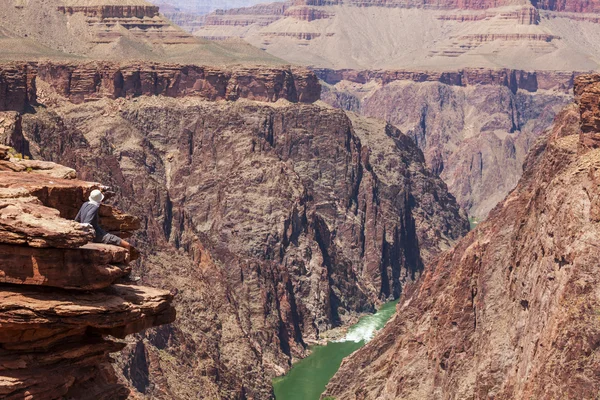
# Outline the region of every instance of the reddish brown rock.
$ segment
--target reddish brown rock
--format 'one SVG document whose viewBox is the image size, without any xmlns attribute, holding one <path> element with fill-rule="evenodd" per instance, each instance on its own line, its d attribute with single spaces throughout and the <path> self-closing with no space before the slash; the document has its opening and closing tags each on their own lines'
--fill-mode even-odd
<svg viewBox="0 0 600 400">
<path fill-rule="evenodd" d="M 119 190 L 111 201 L 127 211 L 143 217 L 144 232 L 136 234 L 132 240 L 144 244 L 143 261 L 138 268 L 144 282 L 178 291 L 180 324 L 138 337 L 126 358 L 119 361 L 123 375 L 141 394 L 171 398 L 195 398 L 199 386 L 207 389 L 199 397 L 228 399 L 241 397 L 268 398 L 271 394 L 271 378 L 287 371 L 294 359 L 305 356 L 307 345 L 320 338 L 327 329 L 348 322 L 356 312 L 372 310 L 381 300 L 398 296 L 404 285 L 419 276 L 423 263 L 448 247 L 468 229 L 467 221 L 443 183 L 425 168 L 422 154 L 408 137 L 390 125 L 357 117 L 324 106 L 283 102 L 272 104 L 247 100 L 210 102 L 192 98 L 140 97 L 134 101 L 108 99 L 79 105 L 65 104 L 24 116 L 24 127 L 34 155 L 76 167 L 81 177 L 104 182 Z M 179 376 L 193 370 L 183 385 Z M 235 79 L 253 79 L 245 74 Z"/>
<path fill-rule="evenodd" d="M 35 95 L 36 91 L 35 84 L 35 73 L 28 64 L 5 64 L 0 67 L 0 111 L 23 111 L 27 106 L 35 101 Z"/>
<path fill-rule="evenodd" d="M 274 102 L 280 99 L 296 102 L 312 103 L 320 98 L 320 84 L 311 72 L 303 68 L 249 67 L 222 68 L 190 66 L 147 64 L 123 66 L 109 63 L 73 64 L 56 64 L 49 63 L 36 66 L 38 78 L 49 84 L 58 93 L 76 103 L 107 97 L 109 98 L 164 95 L 170 97 L 196 97 L 208 100 L 236 100 L 241 97 L 259 101 Z"/>
<path fill-rule="evenodd" d="M 4 399 L 56 399 L 65 398 L 126 399 L 130 391 L 118 382 L 109 355 L 122 349 L 125 345 L 102 338 L 108 335 L 121 338 L 148 328 L 172 322 L 176 314 L 171 304 L 173 296 L 168 292 L 142 287 L 111 285 L 132 271 L 127 265 L 131 256 L 127 250 L 116 246 L 88 243 L 94 236 L 93 229 L 86 228 L 72 220 L 73 214 L 80 207 L 89 191 L 100 186 L 94 183 L 55 177 L 74 174 L 73 170 L 53 163 L 9 158 L 13 150 L 0 144 L 0 271 L 0 396 Z M 110 228 L 126 232 L 139 228 L 139 220 L 107 206 L 101 208 L 101 219 Z M 12 172 L 1 172 L 3 166 Z"/>
<path fill-rule="evenodd" d="M 107 287 L 131 271 L 126 265 L 126 250 L 118 247 L 99 244 L 88 244 L 76 249 L 37 249 L 25 246 L 14 246 L 0 244 L 0 282 L 15 284 L 49 286 L 67 289 L 86 290 L 100 289 Z"/>
<path fill-rule="evenodd" d="M 299 20 L 310 21 L 329 18 L 332 16 L 332 13 L 321 9 L 307 6 L 294 6 L 286 10 L 284 15 L 287 17 L 292 17 Z"/>
<path fill-rule="evenodd" d="M 575 95 L 580 109 L 581 121 L 582 143 L 587 145 L 597 141 L 596 137 L 600 131 L 600 76 L 596 75 L 582 75 L 577 78 L 576 83 Z"/>
<path fill-rule="evenodd" d="M 398 305 L 397 314 L 374 340 L 345 360 L 323 395 L 343 399 L 441 399 L 450 397 L 482 399 L 492 397 L 499 399 L 590 399 L 595 398 L 600 390 L 598 343 L 600 337 L 598 275 L 595 270 L 600 257 L 594 238 L 598 237 L 600 149 L 580 150 L 578 136 L 578 107 L 569 107 L 557 117 L 555 127 L 532 148 L 527 159 L 523 176 L 515 190 L 491 212 L 489 218 L 457 244 L 455 248 L 445 253 L 427 267 L 422 279 Z M 595 88 L 576 84 L 576 91 L 582 98 Z"/>
<path fill-rule="evenodd" d="M 94 189 L 103 187 L 98 184 L 70 179 L 60 179 L 53 176 L 65 176 L 65 170 L 69 178 L 74 174 L 74 170 L 53 163 L 26 160 L 0 161 L 0 174 L 2 178 L 0 185 L 0 239 L 3 243 L 18 244 L 27 244 L 33 247 L 46 247 L 75 248 L 87 243 L 92 237 L 90 231 L 73 220 L 83 202 L 87 200 L 89 193 Z M 124 214 L 104 204 L 100 212 L 100 224 L 110 231 L 125 234 L 140 228 L 138 219 Z M 8 156 L 7 148 L 0 148 L 1 152 Z M 12 172 L 2 172 L 4 167 Z"/>
<path fill-rule="evenodd" d="M 27 194 L 14 189 L 3 190 L 0 188 L 0 211 L 0 243 L 6 243 L 14 245 L 25 245 L 41 248 L 45 247 L 74 248 L 84 245 L 93 238 L 93 233 L 74 221 L 61 218 L 58 210 L 44 206 L 37 198 L 30 196 L 26 198 Z M 0 177 L 4 178 L 5 173 L 0 172 Z"/>
<path fill-rule="evenodd" d="M 0 342 L 2 346 L 0 353 L 0 394 L 6 399 L 19 399 L 26 393 L 40 399 L 82 398 L 125 399 L 130 391 L 117 383 L 108 355 L 122 349 L 124 345 L 103 339 L 101 335 L 120 337 L 154 326 L 172 322 L 175 316 L 174 309 L 169 305 L 173 297 L 167 292 L 141 287 L 115 285 L 102 291 L 78 294 L 64 292 L 42 291 L 21 286 L 4 287 L 0 294 Z"/>
</svg>

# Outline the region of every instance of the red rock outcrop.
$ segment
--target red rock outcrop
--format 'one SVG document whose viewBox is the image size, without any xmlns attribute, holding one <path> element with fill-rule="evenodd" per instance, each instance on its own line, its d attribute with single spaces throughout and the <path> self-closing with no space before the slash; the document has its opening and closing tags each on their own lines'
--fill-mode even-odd
<svg viewBox="0 0 600 400">
<path fill-rule="evenodd" d="M 35 82 L 35 70 L 31 68 L 28 64 L 13 64 L 9 65 L 5 64 L 0 67 L 0 111 L 23 111 L 27 106 L 35 101 L 35 95 L 36 91 Z"/>
<path fill-rule="evenodd" d="M 523 176 L 515 190 L 491 212 L 489 218 L 456 245 L 428 266 L 421 280 L 398 306 L 397 315 L 374 340 L 345 360 L 324 394 L 342 399 L 421 399 L 463 398 L 530 399 L 594 399 L 600 391 L 599 322 L 600 296 L 597 289 L 600 283 L 596 269 L 600 256 L 595 240 L 599 235 L 600 205 L 599 173 L 600 169 L 600 149 L 581 149 L 578 137 L 579 109 L 573 104 L 558 115 L 554 126 L 545 138 L 538 141 L 529 154 Z M 598 102 L 586 102 L 597 90 L 598 76 L 579 77 L 576 86 L 582 108 L 583 124 L 589 133 L 598 115 Z"/>
<path fill-rule="evenodd" d="M 316 76 L 309 70 L 299 67 L 241 67 L 227 68 L 139 63 L 127 65 L 120 65 L 106 62 L 84 64 L 50 63 L 6 64 L 0 67 L 0 111 L 17 111 L 21 112 L 36 102 L 36 78 L 50 85 L 53 90 L 75 103 L 96 100 L 106 97 L 111 98 L 161 95 L 171 97 L 197 97 L 209 100 L 235 100 L 243 98 L 259 101 L 273 102 L 283 99 L 293 102 L 312 103 L 320 98 L 320 85 Z"/>
<path fill-rule="evenodd" d="M 93 188 L 99 188 L 98 184 L 56 177 L 64 175 L 65 167 L 53 163 L 24 160 L 27 170 L 21 170 L 21 160 L 11 159 L 8 147 L 0 146 L 0 394 L 3 399 L 58 399 L 62 398 L 95 399 L 126 399 L 130 390 L 118 383 L 109 355 L 122 349 L 125 345 L 106 338 L 110 336 L 121 338 L 148 328 L 172 322 L 175 316 L 171 293 L 144 287 L 113 284 L 130 272 L 128 252 L 122 248 L 108 245 L 87 243 L 93 236 L 93 232 L 72 220 L 71 211 L 78 208 Z M 140 222 L 105 205 L 100 223 L 126 231 L 138 229 Z"/>
<path fill-rule="evenodd" d="M 287 17 L 292 17 L 299 20 L 308 21 L 314 21 L 314 20 L 330 18 L 333 14 L 330 12 L 313 7 L 307 6 L 294 6 L 286 10 L 284 15 Z"/>
<path fill-rule="evenodd" d="M 577 78 L 575 89 L 575 93 L 576 99 L 579 105 L 581 116 L 581 130 L 584 135 L 588 136 L 597 135 L 600 131 L 600 76 L 596 75 L 582 75 Z"/>
<path fill-rule="evenodd" d="M 170 97 L 196 97 L 208 100 L 235 100 L 242 98 L 259 101 L 274 102 L 280 99 L 296 102 L 312 103 L 320 98 L 320 86 L 317 79 L 312 72 L 304 68 L 254 67 L 243 67 L 227 68 L 147 64 L 124 66 L 108 63 L 72 64 L 59 64 L 49 63 L 37 65 L 38 78 L 47 83 L 60 94 L 67 97 L 75 103 L 107 97 L 109 98 L 164 95 Z"/>
</svg>

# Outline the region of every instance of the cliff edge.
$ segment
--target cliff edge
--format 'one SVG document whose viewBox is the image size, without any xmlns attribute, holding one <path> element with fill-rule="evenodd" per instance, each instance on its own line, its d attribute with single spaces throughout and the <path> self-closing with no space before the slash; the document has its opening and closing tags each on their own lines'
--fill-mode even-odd
<svg viewBox="0 0 600 400">
<path fill-rule="evenodd" d="M 119 247 L 89 242 L 94 234 L 72 220 L 81 205 L 93 189 L 102 188 L 99 184 L 76 180 L 74 170 L 54 163 L 24 159 L 7 147 L 0 145 L 0 396 L 4 399 L 54 399 L 65 398 L 88 399 L 123 399 L 128 397 L 129 389 L 118 383 L 109 355 L 124 348 L 125 344 L 107 337 L 122 338 L 150 327 L 171 323 L 175 318 L 175 309 L 171 306 L 172 296 L 169 292 L 145 287 L 117 283 L 130 273 L 128 252 Z M 139 220 L 103 204 L 100 211 L 100 225 L 125 238 L 140 227 Z"/>
</svg>

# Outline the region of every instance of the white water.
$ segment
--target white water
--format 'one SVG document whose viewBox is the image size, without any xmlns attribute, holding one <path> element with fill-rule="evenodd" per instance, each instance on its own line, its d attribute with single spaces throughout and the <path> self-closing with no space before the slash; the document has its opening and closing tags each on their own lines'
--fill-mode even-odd
<svg viewBox="0 0 600 400">
<path fill-rule="evenodd" d="M 385 305 L 374 314 L 363 317 L 354 325 L 350 327 L 345 337 L 338 341 L 343 342 L 351 341 L 357 343 L 363 341 L 366 343 L 373 339 L 377 331 L 383 328 L 395 310 L 396 302 L 392 302 Z"/>
</svg>

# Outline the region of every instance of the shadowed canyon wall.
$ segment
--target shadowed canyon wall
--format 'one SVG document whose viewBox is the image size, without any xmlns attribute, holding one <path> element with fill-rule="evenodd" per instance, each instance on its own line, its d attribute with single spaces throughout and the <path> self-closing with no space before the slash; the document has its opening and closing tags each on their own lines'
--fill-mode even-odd
<svg viewBox="0 0 600 400">
<path fill-rule="evenodd" d="M 131 98 L 114 96 L 114 69 L 95 69 L 54 65 L 51 74 L 38 69 L 35 113 L 22 114 L 23 148 L 38 158 L 58 161 L 77 168 L 84 179 L 102 180 L 116 189 L 114 204 L 141 218 L 142 229 L 132 239 L 142 250 L 142 259 L 133 272 L 140 273 L 145 284 L 158 284 L 177 293 L 178 323 L 138 336 L 118 363 L 121 378 L 142 394 L 162 398 L 269 398 L 272 393 L 270 378 L 285 372 L 293 360 L 304 355 L 308 344 L 320 339 L 329 328 L 352 321 L 359 312 L 372 311 L 380 301 L 400 296 L 403 286 L 419 277 L 424 264 L 468 231 L 468 222 L 443 182 L 426 169 L 423 156 L 412 140 L 390 125 L 319 105 L 294 103 L 314 99 L 318 89 L 317 76 L 267 68 L 243 74 L 224 69 L 209 76 L 237 76 L 235 86 L 224 83 L 223 97 L 203 95 L 214 81 L 194 75 L 193 81 L 184 79 L 184 74 L 164 67 L 153 77 L 171 76 L 162 94 L 185 93 L 185 97 L 141 96 Z M 67 71 L 71 79 L 60 78 Z"/>
</svg>

